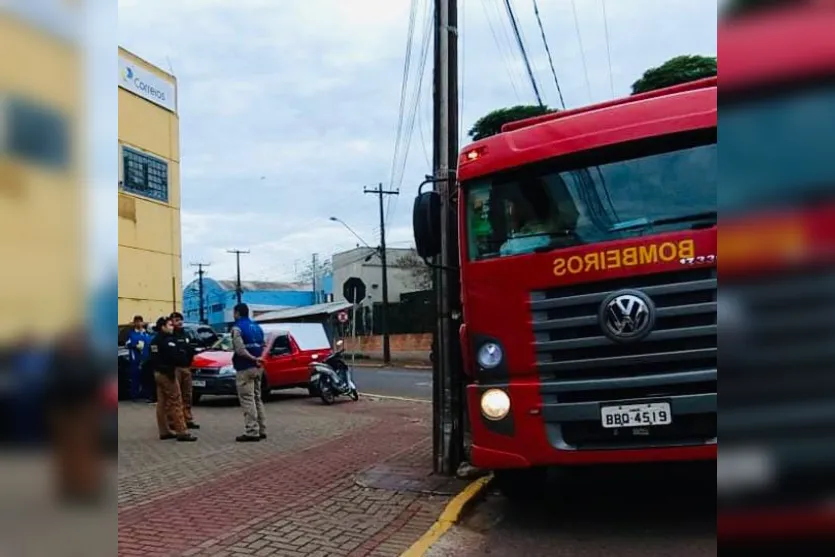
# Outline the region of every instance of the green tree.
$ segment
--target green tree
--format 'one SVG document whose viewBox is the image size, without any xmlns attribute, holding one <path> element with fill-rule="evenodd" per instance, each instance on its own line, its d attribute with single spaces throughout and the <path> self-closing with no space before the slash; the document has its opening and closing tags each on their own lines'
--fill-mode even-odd
<svg viewBox="0 0 835 557">
<path fill-rule="evenodd" d="M 400 257 L 396 260 L 394 266 L 407 270 L 411 275 L 411 284 L 410 286 L 418 290 L 426 290 L 432 288 L 433 276 L 433 271 L 418 255 L 416 251 L 412 250 L 407 254 Z"/>
<path fill-rule="evenodd" d="M 717 57 L 708 57 L 696 55 L 684 55 L 672 58 L 660 66 L 648 69 L 639 80 L 633 83 L 632 90 L 633 95 L 688 82 L 715 75 L 717 74 Z"/>
<path fill-rule="evenodd" d="M 468 135 L 475 141 L 500 133 L 503 124 L 554 112 L 556 111 L 546 106 L 532 105 L 519 105 L 495 110 L 476 121 L 468 132 Z"/>
</svg>

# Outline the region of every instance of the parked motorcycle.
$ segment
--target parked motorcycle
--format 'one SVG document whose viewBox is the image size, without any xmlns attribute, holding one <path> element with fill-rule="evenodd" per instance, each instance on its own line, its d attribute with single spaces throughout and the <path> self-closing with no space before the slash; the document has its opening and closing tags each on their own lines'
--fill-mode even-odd
<svg viewBox="0 0 835 557">
<path fill-rule="evenodd" d="M 353 379 L 351 370 L 342 357 L 344 351 L 341 341 L 338 341 L 336 350 L 323 361 L 315 361 L 310 364 L 310 391 L 319 395 L 323 402 L 328 405 L 333 404 L 337 396 L 347 396 L 356 402 L 359 398 L 358 391 Z"/>
</svg>

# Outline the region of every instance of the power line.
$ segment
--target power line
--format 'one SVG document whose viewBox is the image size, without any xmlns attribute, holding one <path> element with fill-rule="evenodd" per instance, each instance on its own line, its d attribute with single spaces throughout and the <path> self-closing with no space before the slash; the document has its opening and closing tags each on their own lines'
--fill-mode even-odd
<svg viewBox="0 0 835 557">
<path fill-rule="evenodd" d="M 500 41 L 486 4 L 483 0 L 480 4 L 483 10 L 496 46 L 503 63 L 508 76 L 511 87 L 518 102 L 522 103 L 522 98 L 517 87 L 515 75 L 512 69 L 512 65 L 508 60 L 512 60 L 512 53 L 508 59 L 507 51 L 504 48 L 505 44 Z"/>
<path fill-rule="evenodd" d="M 429 50 L 432 25 L 432 13 L 429 2 L 425 1 L 425 25 L 418 49 L 419 59 L 416 74 L 416 83 L 411 93 L 406 116 L 406 128 L 402 130 L 401 137 L 405 144 L 400 154 L 401 159 L 398 172 L 394 176 L 390 185 L 399 191 L 404 179 L 406 168 L 411 150 L 411 144 L 414 134 L 415 123 L 419 116 L 419 110 L 423 85 Z M 388 226 L 391 214 L 396 211 L 398 197 L 386 199 L 386 205 L 384 226 Z"/>
<path fill-rule="evenodd" d="M 509 0 L 503 0 L 512 26 L 514 35 L 525 64 L 529 78 L 535 94 L 539 106 L 544 106 L 539 90 L 527 53 L 522 36 L 521 35 L 516 17 L 511 4 Z"/>
<path fill-rule="evenodd" d="M 556 73 L 552 57 L 538 7 L 538 3 L 537 0 L 533 0 L 533 4 L 534 10 L 540 31 L 541 31 L 542 40 L 546 51 L 550 67 L 556 86 L 562 108 L 565 109 L 566 107 L 563 96 Z"/>
<path fill-rule="evenodd" d="M 614 87 L 612 66 L 611 57 L 610 40 L 608 24 L 608 19 L 606 5 L 606 0 L 601 0 L 602 4 L 604 21 L 604 27 L 608 66 L 611 92 L 613 99 L 615 96 L 615 91 Z"/>
<path fill-rule="evenodd" d="M 417 14 L 418 0 L 411 0 L 405 54 L 403 67 L 397 125 L 396 129 L 395 142 L 390 171 L 389 184 L 394 182 L 396 169 L 398 165 L 398 157 L 400 152 L 406 103 L 407 90 L 409 81 L 415 26 L 415 22 Z"/>
<path fill-rule="evenodd" d="M 571 0 L 574 22 L 579 45 L 584 72 L 586 86 L 590 103 L 592 100 L 592 93 L 591 89 L 587 63 L 580 29 L 578 15 L 575 0 Z"/>
</svg>

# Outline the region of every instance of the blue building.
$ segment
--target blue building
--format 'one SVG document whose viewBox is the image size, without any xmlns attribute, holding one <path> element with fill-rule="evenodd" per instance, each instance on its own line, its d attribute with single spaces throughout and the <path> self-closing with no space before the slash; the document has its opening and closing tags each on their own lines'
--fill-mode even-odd
<svg viewBox="0 0 835 557">
<path fill-rule="evenodd" d="M 282 309 L 308 306 L 331 300 L 331 287 L 332 279 L 328 276 L 321 279 L 317 285 L 318 292 L 314 292 L 312 285 L 294 283 L 259 281 L 242 281 L 242 301 L 250 306 L 254 314 L 267 311 L 274 311 Z M 232 311 L 237 301 L 235 280 L 217 280 L 205 277 L 203 281 L 204 297 L 203 304 L 206 322 L 217 330 L 224 331 L 232 321 Z M 184 288 L 183 303 L 183 311 L 186 321 L 199 322 L 200 308 L 199 283 L 196 279 Z"/>
</svg>

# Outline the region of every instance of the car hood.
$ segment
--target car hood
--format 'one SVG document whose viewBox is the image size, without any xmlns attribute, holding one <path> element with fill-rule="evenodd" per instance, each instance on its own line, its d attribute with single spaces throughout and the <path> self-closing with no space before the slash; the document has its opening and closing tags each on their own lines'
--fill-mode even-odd
<svg viewBox="0 0 835 557">
<path fill-rule="evenodd" d="M 192 367 L 198 368 L 221 367 L 231 365 L 233 353 L 224 351 L 205 351 L 195 356 L 192 362 Z"/>
</svg>

